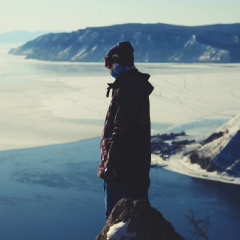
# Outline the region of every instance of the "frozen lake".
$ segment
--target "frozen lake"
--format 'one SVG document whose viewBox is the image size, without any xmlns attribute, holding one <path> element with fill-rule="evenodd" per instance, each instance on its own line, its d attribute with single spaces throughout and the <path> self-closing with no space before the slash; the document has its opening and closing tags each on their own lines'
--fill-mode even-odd
<svg viewBox="0 0 240 240">
<path fill-rule="evenodd" d="M 101 63 L 52 63 L 33 60 L 26 60 L 20 56 L 13 56 L 6 54 L 6 50 L 0 50 L 1 61 L 0 66 L 0 95 L 1 99 L 0 106 L 1 123 L 0 128 L 1 133 L 0 144 L 0 149 L 11 149 L 22 148 L 81 140 L 101 136 L 102 126 L 110 99 L 105 97 L 108 82 L 114 81 Z M 197 138 L 202 138 L 239 113 L 240 105 L 239 97 L 240 81 L 240 64 L 225 65 L 215 64 L 210 65 L 192 64 L 136 64 L 140 71 L 151 74 L 150 80 L 155 89 L 150 98 L 151 106 L 152 134 L 165 132 L 186 130 L 190 134 Z"/>
<path fill-rule="evenodd" d="M 105 97 L 107 84 L 113 80 L 101 63 L 51 63 L 32 60 L 25 60 L 21 57 L 8 55 L 5 49 L 0 49 L 0 78 L 0 133 L 0 182 L 1 186 L 0 201 L 0 239 L 9 240 L 37 240 L 94 239 L 105 223 L 102 182 L 95 176 L 99 159 L 99 138 L 101 134 L 103 122 L 110 99 Z M 227 65 L 175 64 L 135 64 L 140 71 L 151 73 L 151 83 L 156 87 L 151 97 L 152 134 L 183 130 L 197 139 L 201 139 L 239 113 L 240 64 Z M 151 169 L 151 178 L 150 199 L 152 206 L 158 209 L 186 239 L 193 240 L 191 229 L 185 216 L 192 208 L 198 218 L 210 218 L 211 225 L 208 236 L 211 240 L 240 239 L 240 187 L 197 179 L 160 169 Z"/>
</svg>

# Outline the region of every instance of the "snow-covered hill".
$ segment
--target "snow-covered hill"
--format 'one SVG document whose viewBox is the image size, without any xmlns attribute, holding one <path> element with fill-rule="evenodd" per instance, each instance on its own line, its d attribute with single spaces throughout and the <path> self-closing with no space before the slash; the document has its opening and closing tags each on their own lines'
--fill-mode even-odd
<svg viewBox="0 0 240 240">
<path fill-rule="evenodd" d="M 153 164 L 160 165 L 170 170 L 174 171 L 195 177 L 218 181 L 226 182 L 236 184 L 240 184 L 240 114 L 236 116 L 214 132 L 207 138 L 200 143 L 187 144 L 185 148 L 180 152 L 179 151 L 175 154 L 171 155 L 168 160 L 163 160 L 159 155 L 153 155 Z"/>
<path fill-rule="evenodd" d="M 17 48 L 9 50 L 11 54 L 20 55 L 25 55 L 26 58 L 53 61 L 94 62 L 101 62 L 107 50 L 116 42 L 126 40 L 130 41 L 135 49 L 135 62 L 183 62 L 187 63 L 198 62 L 215 62 L 219 63 L 240 62 L 240 43 L 239 39 L 240 33 L 240 24 L 210 25 L 206 26 L 190 27 L 162 24 L 158 24 L 127 24 L 104 27 L 94 27 L 67 33 L 52 33 L 41 36 Z"/>
<path fill-rule="evenodd" d="M 200 147 L 196 150 L 192 152 L 189 156 L 191 163 L 196 163 L 200 165 L 204 169 L 210 172 L 215 171 L 233 176 L 234 177 L 240 177 L 240 114 L 239 114 L 213 133 L 213 134 L 203 141 Z"/>
</svg>

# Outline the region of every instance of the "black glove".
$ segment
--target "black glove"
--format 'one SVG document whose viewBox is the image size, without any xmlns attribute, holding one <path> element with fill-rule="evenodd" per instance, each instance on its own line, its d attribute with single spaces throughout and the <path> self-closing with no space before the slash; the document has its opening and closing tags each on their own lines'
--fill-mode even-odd
<svg viewBox="0 0 240 240">
<path fill-rule="evenodd" d="M 110 169 L 106 168 L 105 170 L 104 177 L 104 181 L 108 184 L 112 185 L 114 184 L 118 184 L 117 179 L 117 173 L 115 169 Z"/>
</svg>

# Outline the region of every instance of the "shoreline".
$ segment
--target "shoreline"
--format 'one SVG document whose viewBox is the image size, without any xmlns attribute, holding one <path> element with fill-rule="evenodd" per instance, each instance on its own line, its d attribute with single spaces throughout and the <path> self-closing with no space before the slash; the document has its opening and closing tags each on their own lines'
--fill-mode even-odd
<svg viewBox="0 0 240 240">
<path fill-rule="evenodd" d="M 200 167 L 198 164 L 192 164 L 188 162 L 185 158 L 180 159 L 180 157 L 171 158 L 168 160 L 164 160 L 159 156 L 155 154 L 152 154 L 152 164 L 153 164 L 157 167 L 161 167 L 167 170 L 191 177 L 205 180 L 210 181 L 220 182 L 229 184 L 238 185 L 240 186 L 240 178 L 236 177 L 232 177 L 228 176 L 220 175 L 214 172 L 208 172 Z"/>
<path fill-rule="evenodd" d="M 168 160 L 163 160 L 159 155 L 151 153 L 151 157 L 152 159 L 151 164 L 151 168 L 162 168 L 169 171 L 184 175 L 189 177 L 196 178 L 204 180 L 209 181 L 219 182 L 228 184 L 239 185 L 240 187 L 240 178 L 236 178 L 217 174 L 218 173 L 212 172 L 207 172 L 206 170 L 199 168 L 201 167 L 197 164 L 193 164 L 189 163 L 186 159 L 182 158 L 182 160 L 179 154 L 177 157 L 171 158 Z M 59 143 L 53 143 L 46 145 L 42 145 L 23 148 L 8 149 L 0 150 L 0 155 L 1 153 L 10 152 L 21 151 L 21 150 L 25 151 L 34 150 L 40 148 L 47 148 L 51 146 L 55 146 L 56 148 L 59 144 L 59 148 L 61 148 L 65 145 L 69 145 L 73 144 L 74 145 L 78 143 L 81 144 L 82 141 L 83 145 L 85 142 L 93 140 L 99 139 L 102 137 L 98 136 L 95 136 L 97 137 L 93 137 L 85 139 L 80 139 L 76 141 L 67 142 Z"/>
</svg>

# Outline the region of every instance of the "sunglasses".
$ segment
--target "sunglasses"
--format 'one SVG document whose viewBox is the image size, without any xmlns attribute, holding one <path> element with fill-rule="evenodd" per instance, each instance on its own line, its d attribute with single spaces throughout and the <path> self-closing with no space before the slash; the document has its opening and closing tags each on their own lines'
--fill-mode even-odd
<svg viewBox="0 0 240 240">
<path fill-rule="evenodd" d="M 111 68 L 114 63 L 119 63 L 120 62 L 120 58 L 117 56 L 112 55 L 114 56 L 110 57 L 104 57 L 104 63 L 106 68 L 109 69 Z"/>
</svg>

